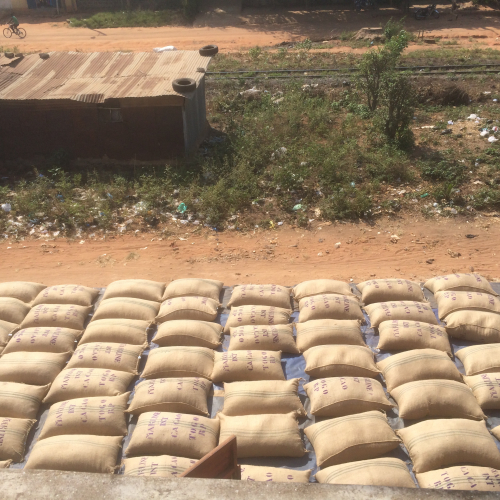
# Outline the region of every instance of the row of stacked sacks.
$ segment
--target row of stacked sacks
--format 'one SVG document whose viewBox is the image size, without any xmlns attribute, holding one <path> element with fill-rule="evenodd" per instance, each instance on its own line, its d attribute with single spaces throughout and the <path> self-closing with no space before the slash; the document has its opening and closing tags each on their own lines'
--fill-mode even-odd
<svg viewBox="0 0 500 500">
<path fill-rule="evenodd" d="M 0 340 L 3 345 L 0 360 L 0 427 L 2 431 L 2 438 L 0 442 L 0 459 L 5 459 L 5 464 L 23 461 L 29 432 L 34 432 L 40 407 L 50 387 L 70 358 L 83 331 L 84 324 L 98 295 L 98 290 L 76 285 L 64 285 L 48 287 L 42 284 L 26 282 L 9 282 L 0 284 Z"/>
<path fill-rule="evenodd" d="M 388 392 L 397 404 L 399 416 L 405 426 L 396 431 L 409 455 L 418 484 L 424 488 L 496 490 L 500 487 L 500 452 L 486 425 L 484 410 L 493 406 L 499 409 L 496 392 L 478 391 L 478 386 L 462 375 L 453 361 L 453 352 L 462 362 L 464 357 L 448 339 L 455 336 L 458 322 L 462 334 L 473 334 L 478 325 L 471 323 L 470 313 L 463 314 L 465 302 L 456 302 L 453 290 L 460 290 L 469 295 L 494 293 L 489 283 L 478 275 L 453 275 L 434 278 L 424 285 L 436 294 L 440 320 L 453 312 L 462 316 L 451 325 L 441 326 L 422 293 L 418 284 L 400 280 L 376 280 L 358 285 L 362 293 L 361 299 L 369 316 L 371 325 L 379 331 L 379 350 L 377 368 L 381 371 Z M 490 357 L 475 373 L 483 373 L 500 365 L 498 358 L 495 363 L 490 360 L 498 352 L 494 347 Z M 489 317 L 489 326 L 500 325 L 500 307 L 495 317 Z M 500 428 L 494 427 L 491 432 L 498 438 Z M 494 332 L 489 330 L 490 339 L 494 338 Z M 472 375 L 465 366 L 466 375 Z M 480 350 L 485 346 L 471 347 Z M 388 480 L 380 478 L 381 484 Z M 394 485 L 394 478 L 389 482 Z"/>
<path fill-rule="evenodd" d="M 89 426 L 67 419 L 63 437 L 44 427 L 36 445 L 40 463 L 32 462 L 33 467 L 105 472 L 114 470 L 122 437 L 126 432 L 127 388 L 135 377 L 137 360 L 147 341 L 147 326 L 154 321 L 160 323 L 154 342 L 161 347 L 152 349 L 127 413 L 139 417 L 126 452 L 125 474 L 176 476 L 231 434 L 237 434 L 240 457 L 300 457 L 306 453 L 296 419 L 306 414 L 298 395 L 299 379 L 284 380 L 280 351 L 291 353 L 304 352 L 305 371 L 313 380 L 305 386 L 316 423 L 304 431 L 312 444 L 321 470 L 315 477 L 321 482 L 415 486 L 403 461 L 385 455 L 399 446 L 401 436 L 411 456 L 420 486 L 440 487 L 436 482 L 423 485 L 425 471 L 459 463 L 498 468 L 498 457 L 490 446 L 493 440 L 486 431 L 487 442 L 481 442 L 482 457 L 476 457 L 471 441 L 461 444 L 454 436 L 451 442 L 437 442 L 435 454 L 446 457 L 437 462 L 425 456 L 426 449 L 411 450 L 406 440 L 423 441 L 440 434 L 485 436 L 480 424 L 484 416 L 448 357 L 452 351 L 445 330 L 439 326 L 417 283 L 398 280 L 373 281 L 358 285 L 372 324 L 379 328 L 379 348 L 389 352 L 404 351 L 376 364 L 372 352 L 366 345 L 359 324 L 364 320 L 358 300 L 347 284 L 330 280 L 306 281 L 293 290 L 300 309 L 296 343 L 290 323 L 290 289 L 273 285 L 236 287 L 230 300 L 231 311 L 224 330 L 230 335 L 228 352 L 213 352 L 220 347 L 222 327 L 215 322 L 222 283 L 205 280 L 179 280 L 167 286 L 139 280 L 112 283 L 77 348 L 88 344 L 71 369 L 81 374 L 54 382 L 48 402 L 61 404 L 50 409 L 55 419 L 78 408 L 87 416 L 89 400 L 98 421 Z M 377 378 L 382 372 L 391 395 L 399 405 L 400 419 L 438 418 L 429 422 L 438 427 L 432 432 L 415 424 L 394 433 L 383 413 L 394 407 Z M 308 481 L 309 471 L 244 466 L 243 478 L 258 480 Z M 224 408 L 217 418 L 209 418 L 207 399 L 213 383 L 224 383 Z M 494 473 L 469 467 L 464 474 L 480 483 L 479 488 L 485 488 Z M 461 486 L 452 468 L 434 473 L 448 478 L 444 487 Z M 45 458 L 48 451 L 56 455 L 66 452 L 66 461 Z M 120 370 L 113 371 L 105 361 L 117 357 Z M 139 284 L 158 289 L 153 296 L 140 291 Z M 165 299 L 161 305 L 152 298 Z M 115 346 L 126 339 L 127 345 Z M 104 451 L 94 456 L 100 446 Z M 413 439 L 410 429 L 418 434 Z"/>
</svg>

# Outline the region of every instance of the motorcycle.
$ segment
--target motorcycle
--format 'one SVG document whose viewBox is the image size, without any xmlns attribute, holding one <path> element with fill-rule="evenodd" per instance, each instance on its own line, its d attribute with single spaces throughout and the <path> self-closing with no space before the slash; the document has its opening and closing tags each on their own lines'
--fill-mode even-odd
<svg viewBox="0 0 500 500">
<path fill-rule="evenodd" d="M 436 7 L 436 4 L 432 4 L 424 8 L 421 8 L 415 9 L 414 14 L 414 18 L 417 20 L 422 20 L 427 19 L 431 17 L 438 19 L 440 14 Z"/>
<path fill-rule="evenodd" d="M 364 8 L 365 10 L 369 9 L 373 9 L 374 11 L 377 7 L 376 2 L 376 0 L 355 0 L 354 3 L 355 10 L 359 12 L 360 11 Z"/>
</svg>

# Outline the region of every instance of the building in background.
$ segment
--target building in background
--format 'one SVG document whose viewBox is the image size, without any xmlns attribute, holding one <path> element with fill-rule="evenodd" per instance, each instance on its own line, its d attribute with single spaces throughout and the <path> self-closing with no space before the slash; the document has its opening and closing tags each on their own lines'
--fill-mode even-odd
<svg viewBox="0 0 500 500">
<path fill-rule="evenodd" d="M 100 53 L 54 52 L 44 55 L 36 54 L 11 58 L 0 54 L 0 159 L 28 158 L 38 155 L 50 155 L 59 150 L 66 150 L 72 158 L 98 158 L 150 160 L 165 159 L 188 154 L 196 150 L 208 131 L 205 101 L 205 72 L 212 57 L 200 55 L 199 51 L 173 51 L 161 53 Z M 174 91 L 178 78 L 184 86 Z"/>
</svg>

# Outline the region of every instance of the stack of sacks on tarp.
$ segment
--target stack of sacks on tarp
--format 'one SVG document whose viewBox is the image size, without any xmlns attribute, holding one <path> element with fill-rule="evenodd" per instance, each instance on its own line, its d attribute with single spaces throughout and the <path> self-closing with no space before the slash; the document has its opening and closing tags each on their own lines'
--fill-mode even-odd
<svg viewBox="0 0 500 500">
<path fill-rule="evenodd" d="M 147 329 L 154 321 L 165 285 L 161 283 L 143 280 L 124 280 L 111 283 L 106 290 L 104 296 L 67 365 L 54 381 L 43 402 L 51 404 L 45 423 L 26 465 L 27 469 L 44 469 L 108 473 L 115 471 L 123 437 L 127 434 L 127 403 L 130 395 L 129 388 L 137 375 L 141 355 L 147 346 Z M 90 306 L 98 294 L 97 290 L 85 289 L 91 296 L 86 304 L 79 300 L 80 306 Z"/>
<path fill-rule="evenodd" d="M 299 378 L 286 380 L 281 363 L 281 353 L 298 354 L 290 318 L 292 312 L 291 305 L 290 289 L 279 285 L 235 285 L 228 305 L 231 309 L 224 331 L 229 335 L 228 352 L 216 352 L 212 378 L 215 383 L 224 383 L 224 408 L 218 415 L 221 425 L 220 443 L 232 435 L 237 436 L 238 457 L 243 464 L 241 468 L 242 480 L 285 482 L 309 482 L 310 470 L 300 471 L 277 467 L 267 467 L 244 464 L 245 460 L 260 457 L 301 457 L 306 453 L 297 420 L 307 415 L 298 396 Z"/>
<path fill-rule="evenodd" d="M 210 418 L 207 401 L 212 387 L 211 381 L 214 364 L 214 349 L 221 347 L 222 326 L 214 322 L 218 314 L 223 283 L 215 280 L 194 278 L 175 280 L 168 284 L 162 296 L 162 302 L 156 318 L 158 330 L 153 340 L 159 347 L 151 349 L 139 383 L 136 387 L 128 412 L 138 418 L 126 452 L 127 457 L 124 461 L 124 475 L 176 477 L 217 446 L 219 435 L 219 420 Z"/>
<path fill-rule="evenodd" d="M 395 458 L 382 456 L 399 447 L 400 440 L 390 426 L 384 412 L 392 409 L 393 405 L 386 397 L 382 384 L 376 379 L 380 372 L 376 365 L 372 350 L 365 344 L 361 330 L 364 317 L 358 300 L 347 283 L 333 280 L 315 280 L 299 284 L 294 289 L 294 295 L 299 304 L 299 321 L 296 325 L 298 347 L 303 350 L 306 364 L 305 372 L 313 379 L 304 386 L 311 403 L 311 412 L 318 422 L 306 428 L 305 432 L 315 451 L 317 464 L 322 469 L 315 476 L 320 483 L 339 484 L 359 484 L 416 487 L 404 462 Z"/>
<path fill-rule="evenodd" d="M 73 353 L 77 340 L 81 335 L 86 321 L 98 294 L 97 290 L 77 285 L 61 285 L 46 287 L 30 283 L 35 288 L 43 288 L 31 301 L 31 308 L 5 348 L 0 359 L 0 412 L 6 411 L 19 416 L 8 422 L 6 436 L 22 436 L 22 429 L 11 429 L 11 425 L 23 425 L 28 430 L 34 423 L 41 402 L 49 390 L 50 386 L 60 373 Z M 22 459 L 22 452 L 18 458 Z"/>
<path fill-rule="evenodd" d="M 455 356 L 463 363 L 465 374 L 464 381 L 475 398 L 477 406 L 474 412 L 469 392 L 463 390 L 461 402 L 449 400 L 448 404 L 466 414 L 459 418 L 423 422 L 404 430 L 403 438 L 413 460 L 418 482 L 422 488 L 435 488 L 497 491 L 499 486 L 500 454 L 484 422 L 485 415 L 478 415 L 477 407 L 486 410 L 500 410 L 500 300 L 486 279 L 477 274 L 454 274 L 432 278 L 424 284 L 434 294 L 438 307 L 439 318 L 446 323 L 446 330 L 449 336 L 458 340 L 458 344 L 477 344 L 456 349 Z M 500 427 L 490 430 L 495 437 L 500 438 Z M 443 397 L 443 393 L 435 397 L 436 401 Z"/>
<path fill-rule="evenodd" d="M 26 441 L 29 432 L 36 420 L 40 404 L 48 389 L 48 385 L 40 385 L 35 377 L 31 377 L 28 382 L 19 377 L 19 373 L 10 361 L 9 356 L 4 363 L 0 358 L 0 369 L 2 373 L 0 377 L 0 428 L 3 436 L 5 434 L 0 447 L 0 468 L 6 468 L 13 462 L 19 462 L 23 460 Z M 7 282 L 0 284 L 0 354 L 8 352 L 15 353 L 16 342 L 12 345 L 12 349 L 5 351 L 6 347 L 30 310 L 31 305 L 41 291 L 47 287 L 43 284 L 28 282 Z M 33 366 L 24 366 L 33 374 Z M 23 339 L 22 334 L 19 339 Z"/>
</svg>

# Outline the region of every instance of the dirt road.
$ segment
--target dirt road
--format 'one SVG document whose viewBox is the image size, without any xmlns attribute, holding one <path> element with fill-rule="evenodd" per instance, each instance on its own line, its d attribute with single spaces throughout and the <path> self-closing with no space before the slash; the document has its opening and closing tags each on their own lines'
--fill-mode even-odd
<svg viewBox="0 0 500 500">
<path fill-rule="evenodd" d="M 420 280 L 443 273 L 476 271 L 494 281 L 500 281 L 500 217 L 480 217 L 475 222 L 462 219 L 442 219 L 431 222 L 414 218 L 393 222 L 385 219 L 372 226 L 353 224 L 317 225 L 310 230 L 288 228 L 272 231 L 260 231 L 243 235 L 235 232 L 197 234 L 184 232 L 160 241 L 152 235 L 124 236 L 106 241 L 86 240 L 70 242 L 64 239 L 43 242 L 39 240 L 15 243 L 1 243 L 0 281 L 25 280 L 42 282 L 47 284 L 76 283 L 91 286 L 104 286 L 116 279 L 139 278 L 167 281 L 183 277 L 210 277 L 224 281 L 228 285 L 244 282 L 266 283 L 273 282 L 289 285 L 308 279 L 328 277 L 357 282 L 375 277 L 401 277 Z M 466 234 L 473 234 L 475 238 L 467 238 Z"/>
<path fill-rule="evenodd" d="M 85 28 L 73 28 L 65 21 L 19 15 L 20 23 L 26 28 L 28 35 L 24 40 L 14 39 L 4 40 L 4 46 L 17 46 L 22 52 L 55 50 L 66 51 L 149 51 L 158 46 L 173 45 L 180 49 L 196 49 L 204 45 L 214 43 L 223 51 L 234 51 L 258 45 L 263 47 L 276 45 L 284 41 L 302 40 L 308 38 L 315 40 L 328 39 L 343 32 L 356 31 L 365 26 L 378 27 L 391 17 L 401 18 L 400 10 L 387 8 L 376 13 L 368 12 L 355 13 L 352 9 L 344 10 L 305 11 L 276 9 L 271 11 L 247 9 L 237 14 L 216 10 L 200 14 L 193 27 L 127 28 L 92 30 Z M 440 19 L 421 22 L 411 19 L 407 20 L 407 28 L 413 31 L 425 28 L 425 36 L 457 40 L 460 47 L 478 46 L 483 47 L 500 45 L 500 19 L 492 9 L 483 6 L 479 11 L 460 15 L 457 19 L 449 13 L 449 5 L 443 5 L 444 11 Z M 329 51 L 359 52 L 366 49 L 353 49 L 340 44 Z M 436 45 L 414 45 L 410 50 L 430 48 L 434 49 Z"/>
</svg>

